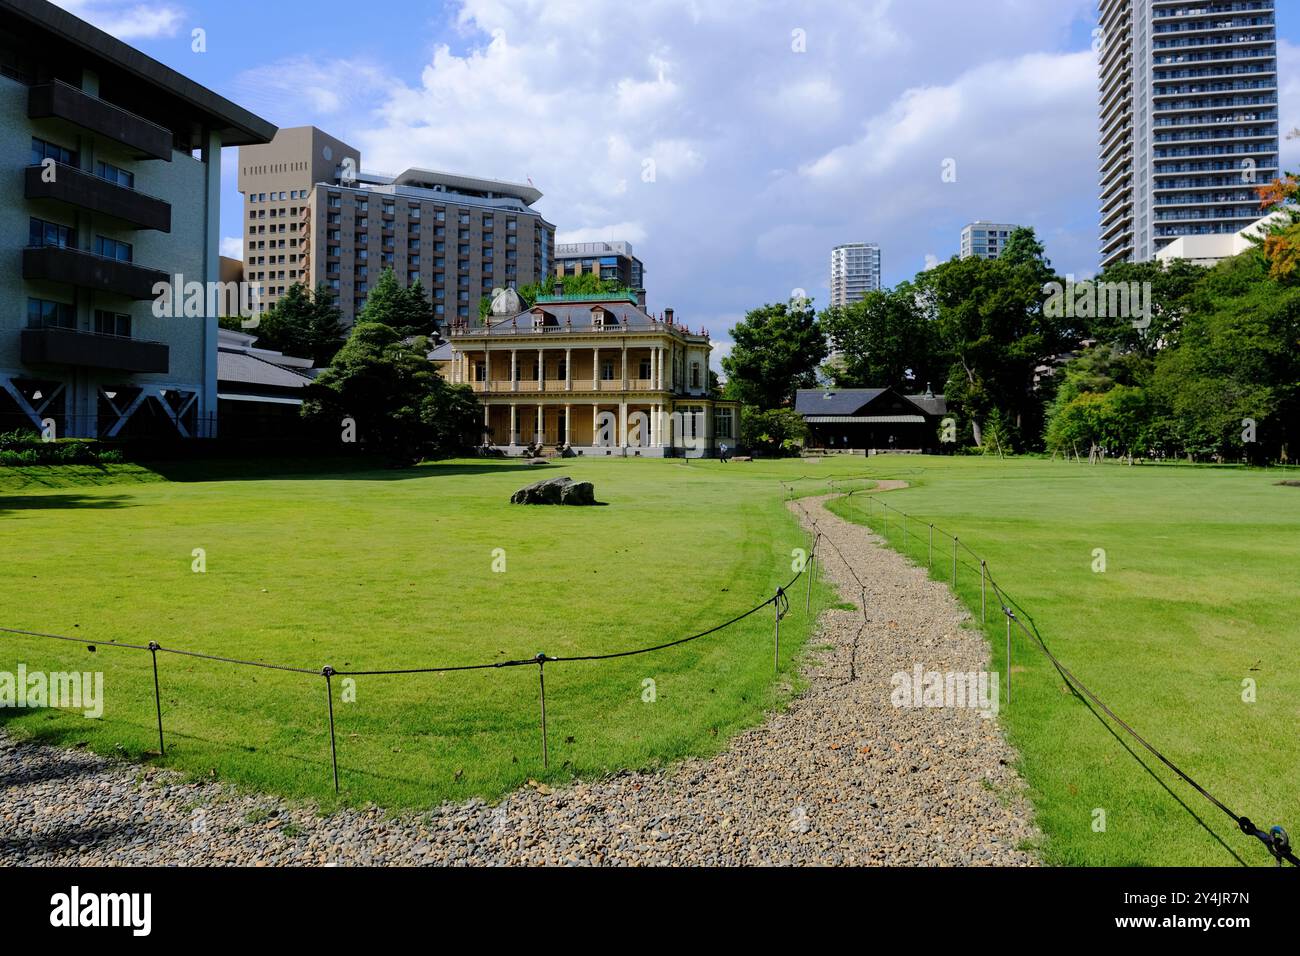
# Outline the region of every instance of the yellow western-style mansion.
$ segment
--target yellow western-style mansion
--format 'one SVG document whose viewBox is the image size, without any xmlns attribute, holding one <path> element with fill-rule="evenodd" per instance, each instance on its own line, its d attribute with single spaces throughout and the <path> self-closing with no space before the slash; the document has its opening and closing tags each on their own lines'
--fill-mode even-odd
<svg viewBox="0 0 1300 956">
<path fill-rule="evenodd" d="M 696 333 L 675 322 L 671 308 L 657 319 L 638 305 L 635 295 L 565 296 L 539 296 L 533 308 L 510 315 L 494 315 L 476 324 L 461 322 L 451 327 L 449 341 L 430 356 L 448 380 L 470 385 L 484 406 L 483 444 L 518 455 L 530 444 L 600 456 L 716 456 L 720 445 L 735 446 L 739 430 L 739 403 L 714 398 L 709 389 L 710 340 L 706 331 Z"/>
</svg>

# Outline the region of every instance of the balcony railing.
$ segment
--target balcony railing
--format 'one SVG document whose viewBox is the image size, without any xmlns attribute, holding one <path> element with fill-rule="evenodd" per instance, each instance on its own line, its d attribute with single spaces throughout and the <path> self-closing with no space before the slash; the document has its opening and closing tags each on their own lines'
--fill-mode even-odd
<svg viewBox="0 0 1300 956">
<path fill-rule="evenodd" d="M 621 379 L 604 380 L 594 379 L 573 379 L 569 385 L 562 379 L 548 379 L 539 384 L 536 380 L 519 381 L 517 388 L 506 378 L 489 382 L 475 381 L 469 383 L 474 392 L 490 394 L 561 394 L 569 392 L 584 392 L 601 391 L 608 392 L 657 390 L 650 379 L 629 379 L 625 388 Z"/>
<path fill-rule="evenodd" d="M 47 170 L 43 165 L 28 166 L 25 171 L 25 194 L 27 199 L 51 199 L 118 219 L 136 228 L 170 232 L 171 206 L 167 202 L 115 183 L 72 166 L 56 164 Z"/>
<path fill-rule="evenodd" d="M 49 83 L 30 87 L 27 116 L 33 119 L 55 118 L 65 121 L 118 142 L 139 152 L 144 157 L 172 161 L 173 135 L 171 131 L 148 120 L 59 80 Z"/>
<path fill-rule="evenodd" d="M 148 373 L 167 373 L 169 369 L 169 348 L 166 344 L 92 332 L 51 327 L 23 329 L 21 333 L 20 359 L 27 365 L 57 365 L 102 368 L 122 371 Z"/>
<path fill-rule="evenodd" d="M 69 284 L 82 288 L 118 294 L 131 299 L 143 301 L 155 298 L 154 285 L 169 281 L 169 275 L 131 263 L 99 256 L 79 249 L 54 246 L 27 247 L 23 251 L 23 279 L 40 279 Z"/>
</svg>

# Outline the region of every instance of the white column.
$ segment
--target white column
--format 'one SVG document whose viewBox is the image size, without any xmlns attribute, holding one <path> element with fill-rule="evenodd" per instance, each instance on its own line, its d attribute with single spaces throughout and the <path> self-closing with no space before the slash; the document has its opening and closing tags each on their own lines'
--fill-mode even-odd
<svg viewBox="0 0 1300 956">
<path fill-rule="evenodd" d="M 485 366 L 483 382 L 483 391 L 486 393 L 491 391 L 491 387 L 490 382 L 491 378 L 490 373 L 490 353 L 486 341 L 484 344 L 484 362 Z"/>
<path fill-rule="evenodd" d="M 627 404 L 625 400 L 620 402 L 618 414 L 618 426 L 619 430 L 617 446 L 621 448 L 626 447 L 627 437 Z"/>
<path fill-rule="evenodd" d="M 544 407 L 540 402 L 537 406 L 535 443 L 540 445 L 544 442 Z"/>
<path fill-rule="evenodd" d="M 512 402 L 510 405 L 510 439 L 509 443 L 513 448 L 517 443 L 517 403 Z"/>
<path fill-rule="evenodd" d="M 599 403 L 592 403 L 592 423 L 593 429 L 589 445 L 596 446 L 596 438 L 599 416 Z"/>
<path fill-rule="evenodd" d="M 490 406 L 485 404 L 484 409 L 484 428 L 485 432 L 484 439 L 484 443 L 492 443 L 492 437 L 488 431 L 490 428 Z"/>
<path fill-rule="evenodd" d="M 625 343 L 621 348 L 621 369 L 622 387 L 623 391 L 627 391 L 628 385 L 627 354 L 627 347 Z"/>
<path fill-rule="evenodd" d="M 544 386 L 544 353 L 542 348 L 538 348 L 538 371 L 537 375 L 538 387 L 539 392 L 543 390 Z"/>
<path fill-rule="evenodd" d="M 565 353 L 565 368 L 566 372 L 565 381 L 565 391 L 572 391 L 572 369 L 571 358 L 572 348 L 566 348 Z"/>
<path fill-rule="evenodd" d="M 518 391 L 517 355 L 517 350 L 512 348 L 511 351 L 511 385 L 512 391 Z"/>
<path fill-rule="evenodd" d="M 567 444 L 571 443 L 571 421 L 572 407 L 569 403 L 564 406 L 565 419 L 564 426 L 564 442 Z"/>
<path fill-rule="evenodd" d="M 593 347 L 592 375 L 593 377 L 593 390 L 600 390 L 600 372 L 599 347 Z"/>
<path fill-rule="evenodd" d="M 652 439 L 651 443 L 652 447 L 662 447 L 661 428 L 662 430 L 662 407 L 659 403 L 653 406 L 652 418 L 653 424 Z"/>
</svg>

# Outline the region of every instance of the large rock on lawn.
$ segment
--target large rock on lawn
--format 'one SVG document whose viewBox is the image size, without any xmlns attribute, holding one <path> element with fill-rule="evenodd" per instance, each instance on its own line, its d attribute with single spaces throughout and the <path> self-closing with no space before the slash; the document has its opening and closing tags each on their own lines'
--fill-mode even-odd
<svg viewBox="0 0 1300 956">
<path fill-rule="evenodd" d="M 545 504 L 590 505 L 596 504 L 593 485 L 589 482 L 575 482 L 568 476 L 560 476 L 542 480 L 529 485 L 514 493 L 511 498 L 511 502 L 517 504 Z"/>
</svg>

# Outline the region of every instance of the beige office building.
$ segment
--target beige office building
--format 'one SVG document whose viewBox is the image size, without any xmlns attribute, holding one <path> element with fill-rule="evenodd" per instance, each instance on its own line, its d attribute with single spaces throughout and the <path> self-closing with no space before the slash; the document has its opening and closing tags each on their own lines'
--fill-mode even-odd
<svg viewBox="0 0 1300 956">
<path fill-rule="evenodd" d="M 555 228 L 531 208 L 543 195 L 533 186 L 416 168 L 392 176 L 362 172 L 360 151 L 314 127 L 282 129 L 270 145 L 240 149 L 238 188 L 245 198 L 244 268 L 246 280 L 260 286 L 262 309 L 271 306 L 296 282 L 330 288 L 347 323 L 363 309 L 369 289 L 386 268 L 392 268 L 399 281 L 408 285 L 420 280 L 440 321 L 477 319 L 480 298 L 496 288 L 517 287 L 536 282 L 553 270 Z"/>
</svg>

